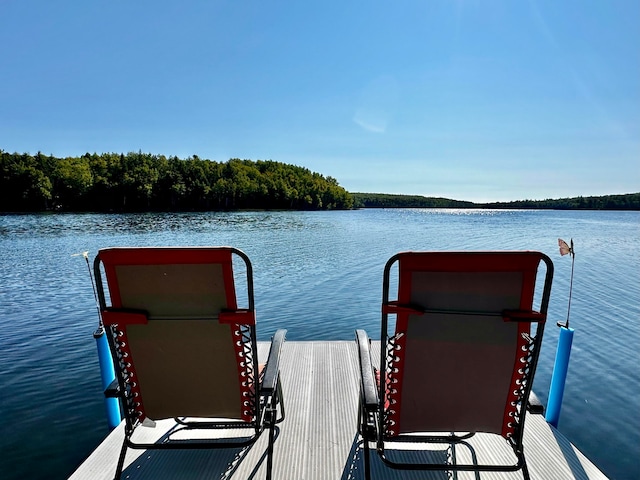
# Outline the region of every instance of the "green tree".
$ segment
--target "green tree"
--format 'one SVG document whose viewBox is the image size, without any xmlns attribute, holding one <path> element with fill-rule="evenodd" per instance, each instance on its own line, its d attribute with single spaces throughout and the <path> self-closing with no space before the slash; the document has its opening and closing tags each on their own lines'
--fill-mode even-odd
<svg viewBox="0 0 640 480">
<path fill-rule="evenodd" d="M 85 202 L 86 196 L 93 185 L 93 176 L 88 158 L 84 157 L 78 158 L 69 158 L 59 159 L 55 164 L 52 177 L 53 185 L 55 207 L 67 210 L 81 210 L 87 207 Z"/>
<path fill-rule="evenodd" d="M 10 154 L 0 150 L 0 210 L 5 211 L 37 211 L 49 209 L 49 202 L 52 197 L 52 184 L 39 160 L 28 154 Z"/>
</svg>

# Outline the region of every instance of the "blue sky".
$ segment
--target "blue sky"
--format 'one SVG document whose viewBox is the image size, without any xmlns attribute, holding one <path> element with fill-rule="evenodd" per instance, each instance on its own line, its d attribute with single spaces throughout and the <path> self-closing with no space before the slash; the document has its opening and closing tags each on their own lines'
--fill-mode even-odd
<svg viewBox="0 0 640 480">
<path fill-rule="evenodd" d="M 36 0 L 0 0 L 0 148 L 6 151 L 78 156 L 86 152 L 142 152 L 225 161 L 230 158 L 269 159 L 299 165 L 335 178 L 349 191 L 415 194 L 476 201 L 497 201 L 640 192 L 640 5 L 637 0 L 542 0 L 300 1 Z"/>
</svg>

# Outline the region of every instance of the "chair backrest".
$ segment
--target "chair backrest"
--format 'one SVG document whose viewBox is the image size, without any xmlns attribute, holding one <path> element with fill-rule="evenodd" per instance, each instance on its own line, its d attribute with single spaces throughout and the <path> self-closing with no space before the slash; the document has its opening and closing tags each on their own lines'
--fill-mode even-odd
<svg viewBox="0 0 640 480">
<path fill-rule="evenodd" d="M 244 253 L 229 247 L 204 247 L 168 248 L 113 248 L 100 250 L 94 262 L 103 321 L 112 331 L 111 344 L 117 358 L 121 387 L 130 390 L 133 415 L 154 420 L 172 417 L 221 417 L 252 422 L 256 416 L 256 407 L 254 381 L 257 362 L 255 347 L 255 320 L 251 264 Z M 238 310 L 234 281 L 233 263 L 234 254 L 246 262 L 248 308 Z M 102 281 L 101 268 L 105 274 L 111 305 L 107 305 Z"/>
<path fill-rule="evenodd" d="M 547 256 L 537 252 L 405 252 L 392 257 L 385 268 L 383 295 L 382 340 L 389 339 L 381 357 L 383 379 L 380 392 L 385 414 L 381 417 L 381 427 L 387 437 L 413 432 L 491 432 L 509 438 L 516 434 L 524 413 L 522 403 L 529 395 L 546 316 L 553 266 Z M 537 270 L 541 261 L 546 262 L 546 274 L 539 312 L 533 312 Z M 390 273 L 394 263 L 398 264 L 398 300 L 389 300 Z M 388 335 L 388 317 L 391 313 L 396 315 L 395 333 Z M 535 336 L 531 330 L 531 322 L 537 322 Z"/>
</svg>

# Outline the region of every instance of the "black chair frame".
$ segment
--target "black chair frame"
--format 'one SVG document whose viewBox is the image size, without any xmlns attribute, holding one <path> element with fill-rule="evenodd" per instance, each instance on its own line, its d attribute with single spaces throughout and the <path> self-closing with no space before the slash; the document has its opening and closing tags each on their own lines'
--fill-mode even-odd
<svg viewBox="0 0 640 480">
<path fill-rule="evenodd" d="M 182 418 L 174 418 L 176 425 L 162 441 L 155 443 L 138 443 L 133 440 L 133 434 L 141 424 L 134 410 L 134 399 L 127 379 L 128 373 L 126 356 L 120 347 L 119 340 L 121 333 L 116 325 L 104 325 L 114 364 L 116 378 L 104 393 L 106 397 L 118 398 L 124 418 L 124 439 L 114 477 L 117 480 L 121 477 L 128 448 L 149 450 L 240 448 L 251 446 L 260 438 L 266 428 L 269 432 L 267 455 L 267 479 L 272 479 L 273 449 L 276 433 L 276 425 L 282 422 L 285 418 L 284 398 L 281 384 L 279 367 L 281 351 L 286 337 L 286 329 L 277 330 L 272 339 L 266 365 L 260 376 L 258 389 L 254 405 L 253 420 L 249 422 L 237 421 L 213 421 Z M 191 440 L 171 439 L 171 435 L 181 431 L 201 429 L 209 430 L 224 429 L 244 429 L 248 431 L 247 436 L 225 439 L 195 439 Z M 259 372 L 257 353 L 256 325 L 238 325 L 234 326 L 241 331 L 242 340 L 252 347 L 246 350 L 247 354 L 246 360 L 253 363 L 253 372 Z M 102 274 L 100 252 L 94 260 L 94 275 L 96 283 L 100 312 L 113 312 L 119 310 L 108 306 Z M 248 306 L 247 310 L 254 313 L 253 281 L 252 266 L 246 254 L 238 249 L 225 247 L 244 261 L 246 267 Z"/>
<path fill-rule="evenodd" d="M 489 471 L 505 472 L 521 470 L 525 480 L 530 478 L 524 454 L 523 443 L 525 412 L 542 413 L 543 409 L 536 396 L 531 390 L 544 331 L 553 275 L 553 263 L 545 254 L 539 254 L 546 267 L 545 279 L 540 302 L 540 312 L 535 312 L 542 320 L 532 320 L 524 317 L 521 321 L 537 321 L 535 336 L 530 337 L 527 374 L 519 393 L 521 414 L 515 419 L 516 425 L 514 435 L 507 440 L 515 456 L 515 463 L 504 465 L 491 465 L 479 464 L 475 461 L 471 464 L 402 463 L 392 460 L 386 452 L 386 443 L 459 444 L 472 437 L 476 432 L 452 432 L 447 435 L 419 435 L 403 434 L 392 437 L 385 434 L 384 414 L 385 410 L 385 386 L 387 370 L 394 350 L 395 337 L 388 334 L 389 312 L 384 307 L 390 304 L 389 296 L 391 269 L 403 253 L 390 257 L 384 268 L 383 287 L 383 310 L 381 324 L 381 337 L 384 341 L 380 349 L 379 370 L 375 367 L 371 352 L 371 340 L 365 330 L 359 329 L 355 332 L 358 351 L 360 374 L 360 389 L 358 429 L 363 441 L 365 476 L 367 480 L 371 479 L 370 452 L 370 443 L 375 443 L 376 452 L 383 463 L 390 468 L 404 470 L 447 471 L 455 472 L 460 471 L 484 472 Z M 458 315 L 465 312 L 454 312 L 432 311 L 421 309 L 421 312 L 442 314 L 451 313 Z M 475 312 L 474 315 L 496 315 L 490 312 Z"/>
</svg>

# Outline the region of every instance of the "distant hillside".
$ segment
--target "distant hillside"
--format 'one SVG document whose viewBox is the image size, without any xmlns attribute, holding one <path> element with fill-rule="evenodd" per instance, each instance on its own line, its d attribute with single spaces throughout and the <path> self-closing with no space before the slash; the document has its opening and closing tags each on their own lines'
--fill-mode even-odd
<svg viewBox="0 0 640 480">
<path fill-rule="evenodd" d="M 471 208 L 494 209 L 540 209 L 575 210 L 579 209 L 586 210 L 640 210 L 640 193 L 599 196 L 579 197 L 539 200 L 522 200 L 510 202 L 478 203 L 454 200 L 437 197 L 428 197 L 413 195 L 404 195 L 369 193 L 352 193 L 354 208 Z"/>
<path fill-rule="evenodd" d="M 354 208 L 476 208 L 475 204 L 471 202 L 453 200 L 444 198 L 434 197 L 427 197 L 416 195 L 402 195 L 374 193 L 351 193 L 354 201 Z"/>
<path fill-rule="evenodd" d="M 498 209 L 502 208 L 511 209 L 545 209 L 570 210 L 640 210 L 640 193 L 632 193 L 630 194 L 609 195 L 603 196 L 575 197 L 558 199 L 536 200 L 525 200 L 509 202 L 503 202 L 479 204 L 477 208 L 485 208 Z"/>
</svg>

